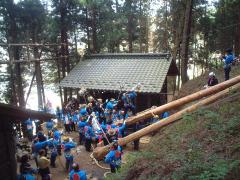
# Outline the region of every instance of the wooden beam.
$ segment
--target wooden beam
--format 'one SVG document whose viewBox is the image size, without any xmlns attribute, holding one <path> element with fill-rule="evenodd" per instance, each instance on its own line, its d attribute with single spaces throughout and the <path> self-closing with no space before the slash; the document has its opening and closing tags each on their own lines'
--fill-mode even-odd
<svg viewBox="0 0 240 180">
<path fill-rule="evenodd" d="M 128 143 L 138 139 L 144 136 L 153 132 L 157 131 L 163 127 L 168 125 L 181 119 L 184 114 L 195 111 L 201 107 L 205 106 L 217 101 L 219 99 L 226 96 L 230 93 L 231 93 L 230 89 L 226 89 L 198 102 L 193 105 L 182 110 L 164 119 L 150 125 L 142 129 L 127 136 L 123 138 L 119 138 L 118 143 L 121 146 L 125 145 Z M 93 156 L 98 160 L 102 160 L 109 151 L 111 144 L 103 147 L 98 147 L 94 149 Z M 237 90 L 240 88 L 240 84 L 236 84 L 232 89 L 233 90 Z"/>
<path fill-rule="evenodd" d="M 57 59 L 58 61 L 58 59 L 61 60 L 61 58 L 74 57 L 74 55 L 70 55 L 72 56 L 64 56 L 56 57 L 48 58 L 40 59 L 36 59 L 26 60 L 28 59 L 20 60 L 6 61 L 0 61 L 0 64 L 4 64 L 19 63 L 29 63 L 43 61 L 49 61 Z"/>
<path fill-rule="evenodd" d="M 219 92 L 232 86 L 240 82 L 240 76 L 235 77 L 227 81 L 225 81 L 212 87 L 202 90 L 187 96 L 171 102 L 164 105 L 158 107 L 152 110 L 142 113 L 138 114 L 140 115 L 133 116 L 127 119 L 126 122 L 127 125 L 130 125 L 145 119 L 151 118 L 155 115 L 161 115 L 163 112 L 171 110 L 177 108 L 186 104 L 202 98 Z"/>
<path fill-rule="evenodd" d="M 48 113 L 42 112 L 26 109 L 25 109 L 18 107 L 0 103 L 0 116 L 3 117 L 12 117 L 10 118 L 16 121 L 20 121 L 25 120 L 29 118 L 43 120 L 48 120 L 52 118 L 56 118 L 54 117 L 56 116 Z"/>
<path fill-rule="evenodd" d="M 0 46 L 9 46 L 7 47 L 12 46 L 57 46 L 66 45 L 73 46 L 73 44 L 71 43 L 65 44 L 67 43 L 61 43 L 57 44 L 55 43 L 49 44 L 45 44 L 31 43 L 8 43 L 10 44 L 4 43 L 0 43 Z"/>
</svg>

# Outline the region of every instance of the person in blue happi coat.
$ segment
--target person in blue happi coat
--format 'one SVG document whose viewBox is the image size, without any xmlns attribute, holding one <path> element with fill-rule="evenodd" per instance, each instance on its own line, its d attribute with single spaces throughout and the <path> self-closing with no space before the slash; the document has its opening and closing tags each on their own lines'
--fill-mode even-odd
<svg viewBox="0 0 240 180">
<path fill-rule="evenodd" d="M 92 123 L 93 116 L 89 116 L 88 121 L 85 127 L 84 127 L 85 143 L 85 147 L 86 151 L 90 152 L 91 150 L 91 144 L 97 140 L 96 136 L 93 130 Z"/>
<path fill-rule="evenodd" d="M 81 121 L 80 120 L 78 124 L 79 138 L 79 144 L 82 145 L 84 143 L 85 139 L 85 134 L 84 129 L 87 124 L 86 121 L 82 120 Z"/>
<path fill-rule="evenodd" d="M 127 110 L 130 109 L 133 113 L 134 116 L 136 112 L 135 99 L 136 101 L 136 96 L 137 96 L 136 92 L 132 90 L 133 91 L 130 91 L 126 93 L 123 94 L 122 99 L 122 100 L 124 104 L 125 112 L 129 111 Z"/>
<path fill-rule="evenodd" d="M 121 163 L 122 149 L 118 144 L 117 142 L 114 142 L 109 153 L 105 156 L 105 162 L 109 164 L 111 169 L 111 172 L 114 173 L 121 167 Z"/>
<path fill-rule="evenodd" d="M 50 166 L 54 168 L 56 167 L 56 166 L 55 162 L 58 154 L 57 150 L 57 146 L 59 143 L 60 142 L 56 139 L 51 140 L 53 141 L 49 141 L 48 145 L 50 152 Z"/>
<path fill-rule="evenodd" d="M 64 144 L 64 155 L 66 160 L 66 164 L 65 168 L 66 166 L 66 171 L 70 172 L 72 170 L 72 166 L 74 158 L 73 154 L 71 153 L 71 149 L 76 147 L 76 144 L 74 142 L 70 142 L 68 137 L 67 139 L 66 137 Z"/>
<path fill-rule="evenodd" d="M 54 123 L 52 119 L 49 119 L 46 123 L 46 128 L 48 131 L 48 137 L 50 137 L 54 126 Z"/>
<path fill-rule="evenodd" d="M 234 61 L 234 56 L 232 52 L 232 50 L 233 49 L 229 48 L 225 50 L 226 55 L 224 57 L 223 55 L 224 64 L 224 68 L 225 82 L 227 79 L 228 81 L 230 77 L 229 76 L 231 70 L 231 66 Z"/>
<path fill-rule="evenodd" d="M 26 125 L 27 138 L 28 136 L 29 141 L 32 141 L 33 135 L 33 123 L 31 119 L 30 118 L 28 119 L 23 123 Z"/>
<path fill-rule="evenodd" d="M 39 151 L 42 149 L 46 150 L 47 145 L 48 147 L 49 141 L 53 140 L 52 139 L 46 140 L 41 142 L 37 140 L 39 139 L 35 139 L 33 142 L 32 147 L 33 156 L 36 163 L 37 168 L 38 166 L 38 164 L 37 159 Z"/>
<path fill-rule="evenodd" d="M 80 166 L 76 163 L 73 163 L 72 168 L 73 169 L 69 174 L 69 180 L 87 180 L 86 172 L 84 170 L 80 170 L 79 167 Z"/>
<path fill-rule="evenodd" d="M 61 156 L 61 148 L 62 150 L 61 145 L 61 134 L 57 128 L 54 128 L 53 131 L 53 138 L 55 141 L 56 143 L 57 141 L 57 145 L 56 146 L 58 155 Z"/>
<path fill-rule="evenodd" d="M 72 130 L 75 131 L 76 131 L 76 126 L 79 120 L 79 116 L 78 111 L 76 111 L 72 113 Z"/>
</svg>

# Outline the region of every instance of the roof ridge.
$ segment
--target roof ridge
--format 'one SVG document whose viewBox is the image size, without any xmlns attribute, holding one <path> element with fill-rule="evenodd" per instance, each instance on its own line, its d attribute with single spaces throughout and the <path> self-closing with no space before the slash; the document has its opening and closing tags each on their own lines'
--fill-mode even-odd
<svg viewBox="0 0 240 180">
<path fill-rule="evenodd" d="M 171 54 L 169 53 L 102 53 L 100 54 L 91 54 L 87 56 L 90 58 L 105 57 L 117 57 L 115 56 L 122 57 L 127 57 L 125 56 L 132 57 L 136 56 L 145 57 L 158 57 L 165 58 L 169 59 L 171 56 Z"/>
</svg>

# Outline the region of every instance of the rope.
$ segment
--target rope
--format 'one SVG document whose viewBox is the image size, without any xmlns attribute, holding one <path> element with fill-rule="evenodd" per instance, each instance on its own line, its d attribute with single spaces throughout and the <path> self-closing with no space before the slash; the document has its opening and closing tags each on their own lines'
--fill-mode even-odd
<svg viewBox="0 0 240 180">
<path fill-rule="evenodd" d="M 155 118 L 159 118 L 159 116 L 153 113 L 153 111 L 154 110 L 150 111 L 154 119 Z"/>
<path fill-rule="evenodd" d="M 102 166 L 103 165 L 100 165 L 98 161 L 94 158 L 93 153 L 91 153 L 90 156 L 90 158 L 94 161 L 97 166 L 101 168 L 106 170 L 110 170 L 110 168 Z"/>
</svg>

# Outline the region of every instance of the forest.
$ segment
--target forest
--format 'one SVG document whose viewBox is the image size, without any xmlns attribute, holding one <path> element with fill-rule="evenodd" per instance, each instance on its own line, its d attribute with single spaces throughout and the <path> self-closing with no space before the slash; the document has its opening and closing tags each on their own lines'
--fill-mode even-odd
<svg viewBox="0 0 240 180">
<path fill-rule="evenodd" d="M 222 67 L 219 58 L 226 48 L 232 48 L 237 57 L 240 51 L 240 0 L 234 0 L 131 0 L 0 0 L 0 52 L 1 56 L 0 65 L 0 80 L 1 84 L 0 95 L 0 101 L 10 104 L 25 107 L 31 88 L 31 84 L 36 84 L 39 108 L 43 108 L 45 104 L 44 89 L 44 84 L 59 83 L 85 55 L 96 53 L 170 53 L 178 66 L 182 84 L 186 83 L 189 79 L 187 72 L 189 64 L 199 65 L 203 70 L 208 69 Z M 62 98 L 62 102 L 66 101 L 68 96 L 72 95 L 72 90 L 66 88 L 57 90 Z"/>
</svg>

